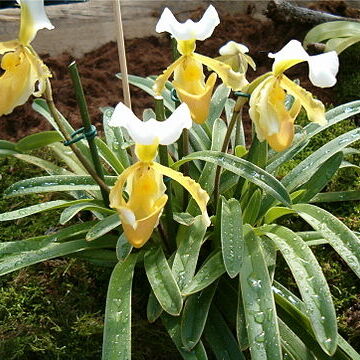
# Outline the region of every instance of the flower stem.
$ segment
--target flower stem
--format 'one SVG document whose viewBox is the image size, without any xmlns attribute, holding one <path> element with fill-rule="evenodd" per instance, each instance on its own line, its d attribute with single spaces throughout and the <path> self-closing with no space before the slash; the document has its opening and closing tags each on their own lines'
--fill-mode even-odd
<svg viewBox="0 0 360 360">
<path fill-rule="evenodd" d="M 225 136 L 224 142 L 222 147 L 221 152 L 226 153 L 227 153 L 228 148 L 230 141 L 232 132 L 236 123 L 237 123 L 239 116 L 241 116 L 242 108 L 246 101 L 248 101 L 241 97 L 239 97 L 234 107 L 233 113 L 228 127 Z M 214 188 L 214 204 L 218 203 L 220 183 L 221 172 L 222 168 L 221 166 L 217 166 L 215 177 Z"/>
<path fill-rule="evenodd" d="M 69 69 L 74 88 L 77 101 L 79 107 L 82 120 L 84 128 L 84 133 L 92 131 L 92 126 L 84 93 L 76 63 L 72 62 L 69 66 Z M 95 137 L 87 137 L 88 143 L 95 170 L 99 177 L 104 181 L 104 172 L 100 160 L 97 148 L 95 141 Z M 109 206 L 109 199 L 108 192 L 101 188 L 101 192 L 102 196 L 105 206 Z"/>
<path fill-rule="evenodd" d="M 166 202 L 165 209 L 165 213 L 166 225 L 165 232 L 167 236 L 163 236 L 163 237 L 167 243 L 166 246 L 169 249 L 175 250 L 176 246 L 174 237 L 172 242 L 170 239 L 170 233 L 171 229 L 174 229 L 174 225 L 172 205 L 172 197 L 171 182 L 166 182 L 166 189 L 167 187 L 166 193 L 168 197 L 168 201 Z M 161 96 L 155 96 L 155 110 L 156 118 L 158 121 L 162 121 L 166 120 L 165 115 L 163 99 Z M 167 145 L 159 145 L 159 156 L 161 165 L 169 167 L 168 154 Z"/>
<path fill-rule="evenodd" d="M 60 119 L 58 111 L 53 100 L 51 84 L 48 79 L 45 92 L 45 99 L 49 108 L 51 114 L 65 140 L 70 142 L 72 139 L 63 125 Z M 103 179 L 100 178 L 89 162 L 84 156 L 74 143 L 69 145 L 71 149 L 77 157 L 78 159 L 87 171 L 92 177 L 100 187 L 100 188 L 108 193 L 110 190 L 106 184 Z"/>
</svg>

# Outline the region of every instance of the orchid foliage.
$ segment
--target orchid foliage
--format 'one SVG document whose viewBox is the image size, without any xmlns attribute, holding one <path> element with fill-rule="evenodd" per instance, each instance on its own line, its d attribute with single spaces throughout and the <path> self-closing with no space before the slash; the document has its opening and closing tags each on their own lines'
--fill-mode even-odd
<svg viewBox="0 0 360 360">
<path fill-rule="evenodd" d="M 311 138 L 343 120 L 360 113 L 360 100 L 339 106 L 326 112 L 324 105 L 309 92 L 283 73 L 300 62 L 308 62 L 310 80 L 315 86 L 326 87 L 335 85 L 339 63 L 335 51 L 311 57 L 295 39 L 278 52 L 268 55 L 275 60 L 271 71 L 250 82 L 245 78 L 249 66 L 256 69 L 247 46 L 230 41 L 220 49 L 220 55 L 215 60 L 195 52 L 195 43 L 211 36 L 219 21 L 215 8 L 210 6 L 200 21 L 179 23 L 169 9 L 165 9 L 156 27 L 157 32 L 169 32 L 176 41 L 180 55 L 159 77 L 129 77 L 130 81 L 155 97 L 155 110 L 145 109 L 140 120 L 121 102 L 114 108 L 103 108 L 104 139 L 97 138 L 96 143 L 105 175 L 105 186 L 88 174 L 81 158 L 63 144 L 64 132 L 72 133 L 74 129 L 53 106 L 48 78 L 52 75 L 29 44 L 38 30 L 52 27 L 45 14 L 41 0 L 21 0 L 21 28 L 18 40 L 0 43 L 3 73 L 0 77 L 0 92 L 7 95 L 0 99 L 1 115 L 26 101 L 31 94 L 46 97 L 34 101 L 33 108 L 48 120 L 55 130 L 27 136 L 16 143 L 0 140 L 0 155 L 13 156 L 42 168 L 49 175 L 16 182 L 6 190 L 4 196 L 10 198 L 35 193 L 62 192 L 63 198 L 0 214 L 0 221 L 11 221 L 51 209 L 63 209 L 59 221 L 63 227 L 55 233 L 9 243 L 0 243 L 0 275 L 59 256 L 79 256 L 95 263 L 113 267 L 107 297 L 104 332 L 103 360 L 131 359 L 131 291 L 133 274 L 143 267 L 151 290 L 148 295 L 147 316 L 150 322 L 161 321 L 184 359 L 262 359 L 357 359 L 360 355 L 338 334 L 335 311 L 328 285 L 311 247 L 328 243 L 356 275 L 360 276 L 360 238 L 338 219 L 320 207 L 316 203 L 360 199 L 358 190 L 338 193 L 323 192 L 331 178 L 341 166 L 356 166 L 345 159 L 353 143 L 360 139 L 360 129 L 355 129 L 330 141 L 302 161 L 281 179 L 277 178 L 278 170 L 305 149 Z M 300 294 L 295 294 L 274 279 L 278 252 L 284 257 L 295 279 Z M 59 166 L 27 152 L 45 146 L 52 150 L 63 165 Z M 252 138 L 246 143 L 241 114 L 247 102 L 253 126 Z M 283 217 L 304 219 L 312 230 L 299 232 L 284 225 Z M 87 161 L 93 161 L 85 139 L 75 145 Z M 294 124 L 302 107 L 311 122 L 303 127 Z M 92 213 L 92 220 L 68 223 L 84 210 Z M 109 204 L 102 193 L 109 190 Z"/>
</svg>

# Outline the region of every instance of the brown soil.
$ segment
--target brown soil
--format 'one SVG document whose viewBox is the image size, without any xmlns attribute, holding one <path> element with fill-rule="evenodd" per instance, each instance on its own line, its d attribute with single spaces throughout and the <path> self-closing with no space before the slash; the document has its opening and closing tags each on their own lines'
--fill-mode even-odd
<svg viewBox="0 0 360 360">
<path fill-rule="evenodd" d="M 228 41 L 232 40 L 246 44 L 250 49 L 250 54 L 254 59 L 257 65 L 256 74 L 250 69 L 248 76 L 250 80 L 270 69 L 272 62 L 267 56 L 268 52 L 276 52 L 291 39 L 302 40 L 309 29 L 295 24 L 278 24 L 269 20 L 264 22 L 253 18 L 249 8 L 249 14 L 243 15 L 232 15 L 220 13 L 221 22 L 210 39 L 198 43 L 197 52 L 213 57 L 218 55 L 218 49 Z M 114 77 L 119 70 L 116 47 L 116 43 L 109 43 L 77 60 L 93 123 L 101 130 L 101 113 L 99 108 L 105 106 L 114 106 L 122 99 L 121 81 Z M 130 40 L 126 41 L 128 66 L 129 73 L 141 76 L 157 75 L 170 64 L 171 59 L 169 38 L 165 35 L 158 37 L 150 37 Z M 59 109 L 75 128 L 81 127 L 67 66 L 73 59 L 69 53 L 55 58 L 46 55 L 42 57 L 53 73 L 52 83 L 55 101 Z M 2 117 L 0 123 L 0 138 L 14 141 L 32 133 L 50 129 L 49 124 L 39 115 L 33 111 L 30 102 L 15 109 L 13 113 Z M 292 78 L 299 78 L 303 86 L 312 92 L 325 103 L 332 103 L 334 98 L 331 89 L 320 89 L 312 87 L 307 77 L 307 69 L 305 64 L 294 67 L 289 72 Z M 327 11 L 346 16 L 359 16 L 358 11 L 347 7 L 342 1 L 316 3 L 317 9 Z M 132 87 L 131 91 L 134 110 L 139 116 L 145 108 L 152 106 L 152 99 L 141 90 Z M 194 12 L 194 19 L 203 13 L 203 9 Z"/>
</svg>

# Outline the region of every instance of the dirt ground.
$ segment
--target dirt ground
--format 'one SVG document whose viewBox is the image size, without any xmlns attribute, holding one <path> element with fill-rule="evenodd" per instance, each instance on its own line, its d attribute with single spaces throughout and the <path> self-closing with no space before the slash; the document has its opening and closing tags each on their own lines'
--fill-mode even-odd
<svg viewBox="0 0 360 360">
<path fill-rule="evenodd" d="M 267 57 L 268 52 L 275 52 L 285 45 L 291 39 L 303 40 L 304 36 L 309 29 L 302 25 L 277 23 L 270 20 L 263 22 L 252 17 L 252 8 L 248 8 L 248 14 L 227 14 L 218 9 L 222 23 L 216 28 L 211 38 L 197 44 L 197 52 L 213 57 L 218 56 L 218 49 L 228 41 L 233 40 L 247 45 L 257 65 L 257 72 L 249 71 L 248 76 L 249 80 L 271 69 L 272 60 Z M 112 41 L 76 60 L 81 74 L 92 120 L 101 132 L 101 114 L 99 107 L 116 105 L 122 98 L 121 81 L 114 77 L 119 70 L 116 45 Z M 165 33 L 159 37 L 151 37 L 135 39 L 126 41 L 127 55 L 129 73 L 141 76 L 157 75 L 169 65 L 171 61 L 170 41 Z M 55 101 L 59 109 L 72 124 L 76 128 L 80 127 L 80 120 L 67 67 L 74 60 L 71 55 L 66 53 L 61 56 L 53 58 L 45 54 L 42 57 L 53 73 L 52 83 Z M 27 104 L 16 108 L 12 114 L 0 118 L 0 138 L 14 141 L 32 133 L 50 129 L 49 123 L 33 111 L 30 100 Z M 295 67 L 289 71 L 290 78 L 299 78 L 302 85 L 309 90 L 325 103 L 332 104 L 334 98 L 332 89 L 323 89 L 313 88 L 308 80 L 306 63 Z M 316 9 L 344 16 L 360 17 L 359 10 L 348 8 L 344 1 L 323 1 L 316 3 Z M 131 91 L 134 110 L 139 116 L 145 108 L 152 106 L 152 98 L 141 90 L 132 87 Z M 199 9 L 192 14 L 194 19 L 198 18 L 203 14 L 203 9 Z M 315 8 L 315 5 L 310 3 L 308 7 Z"/>
</svg>

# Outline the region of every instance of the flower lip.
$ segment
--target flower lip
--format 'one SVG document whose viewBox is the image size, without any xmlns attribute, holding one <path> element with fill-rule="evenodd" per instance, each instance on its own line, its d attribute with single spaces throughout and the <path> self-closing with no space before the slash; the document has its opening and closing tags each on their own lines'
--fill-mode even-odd
<svg viewBox="0 0 360 360">
<path fill-rule="evenodd" d="M 171 34 L 176 40 L 205 40 L 211 36 L 215 28 L 220 22 L 218 14 L 214 6 L 210 5 L 205 12 L 203 16 L 199 22 L 195 22 L 189 19 L 183 23 L 178 22 L 172 13 L 168 8 L 165 8 L 156 26 L 156 32 L 160 33 L 163 32 L 167 32 Z"/>
<path fill-rule="evenodd" d="M 275 59 L 273 65 L 273 71 L 276 75 L 281 73 L 298 63 L 305 61 L 307 61 L 309 65 L 309 78 L 313 85 L 324 88 L 333 86 L 336 82 L 336 75 L 338 71 L 339 65 L 338 57 L 335 51 L 333 51 L 313 56 L 308 55 L 298 40 L 291 40 L 288 44 L 283 47 L 278 53 L 269 53 L 268 56 Z"/>
<path fill-rule="evenodd" d="M 189 129 L 192 125 L 192 121 L 190 111 L 187 105 L 183 103 L 179 106 L 167 120 L 163 121 L 158 121 L 154 119 L 151 119 L 145 122 L 142 121 L 133 114 L 133 112 L 122 103 L 119 103 L 116 107 L 110 121 L 109 125 L 113 127 L 124 127 L 136 144 L 143 145 L 152 145 L 156 139 L 160 145 L 169 145 L 176 141 L 180 136 L 184 128 Z"/>
</svg>

